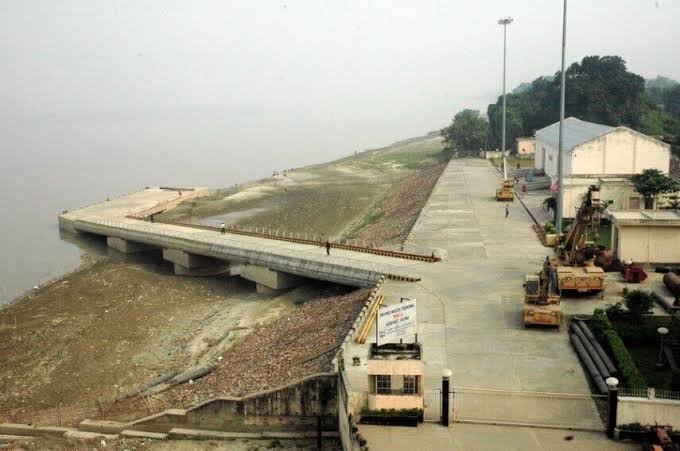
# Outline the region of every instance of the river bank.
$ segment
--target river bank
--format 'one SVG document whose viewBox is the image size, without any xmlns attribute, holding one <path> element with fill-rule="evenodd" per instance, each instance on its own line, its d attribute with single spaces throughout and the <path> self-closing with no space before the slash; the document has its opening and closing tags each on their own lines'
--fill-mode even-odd
<svg viewBox="0 0 680 451">
<path fill-rule="evenodd" d="M 245 374 L 238 393 L 261 389 L 326 368 L 329 358 L 307 360 L 334 346 L 352 322 L 365 293 L 341 287 L 312 282 L 275 296 L 256 294 L 253 284 L 237 277 L 190 278 L 173 276 L 171 267 L 157 252 L 139 260 L 122 257 L 97 240 L 65 236 L 88 254 L 80 268 L 28 292 L 0 312 L 0 410 L 8 419 L 27 418 L 53 420 L 56 413 L 73 412 L 73 419 L 81 413 L 80 406 L 95 406 L 113 399 L 162 374 L 185 370 L 200 365 L 218 365 L 216 373 L 233 379 Z M 358 239 L 378 243 L 400 243 L 406 237 L 442 171 L 440 137 L 429 137 L 403 143 L 325 164 L 281 173 L 260 182 L 226 189 L 214 196 L 191 200 L 168 212 L 167 217 L 213 222 L 226 216 L 240 224 L 263 225 L 282 230 Z M 299 341 L 292 341 L 290 359 L 272 368 L 256 364 L 267 359 L 259 350 L 277 348 L 277 342 L 256 343 L 257 336 L 289 338 L 288 320 L 300 326 Z M 216 392 L 212 384 L 200 383 L 189 393 L 185 388 L 168 392 L 159 402 L 188 404 Z M 326 334 L 307 341 L 305 337 L 314 335 L 318 318 L 329 314 Z M 251 366 L 239 367 L 230 351 L 234 345 L 240 359 L 251 361 Z M 222 373 L 220 362 L 232 362 L 230 368 L 240 368 L 237 373 Z M 274 375 L 263 385 L 263 373 Z"/>
</svg>

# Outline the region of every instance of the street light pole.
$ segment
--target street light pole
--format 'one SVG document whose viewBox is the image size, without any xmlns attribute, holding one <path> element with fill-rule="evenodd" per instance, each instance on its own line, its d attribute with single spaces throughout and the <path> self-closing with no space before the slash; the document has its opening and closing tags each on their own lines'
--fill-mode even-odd
<svg viewBox="0 0 680 451">
<path fill-rule="evenodd" d="M 566 83 L 565 64 L 566 30 L 567 0 L 564 0 L 563 13 L 562 53 L 561 58 L 561 83 L 560 106 L 559 141 L 557 164 L 557 188 L 556 211 L 556 231 L 558 238 L 562 234 L 563 200 L 563 161 L 562 163 L 564 148 L 564 127 L 565 105 L 565 87 Z"/>
<path fill-rule="evenodd" d="M 508 17 L 498 21 L 499 24 L 503 26 L 504 39 L 503 42 L 503 90 L 502 113 L 502 143 L 501 150 L 503 157 L 506 146 L 506 49 L 507 31 L 507 27 L 513 20 L 512 18 Z M 505 163 L 505 159 L 503 159 L 504 180 L 507 178 Z"/>
<path fill-rule="evenodd" d="M 664 337 L 669 333 L 669 329 L 665 327 L 660 327 L 656 330 L 660 336 L 660 344 L 658 362 L 657 360 L 656 367 L 660 369 L 664 368 L 663 357 L 663 351 Z"/>
</svg>

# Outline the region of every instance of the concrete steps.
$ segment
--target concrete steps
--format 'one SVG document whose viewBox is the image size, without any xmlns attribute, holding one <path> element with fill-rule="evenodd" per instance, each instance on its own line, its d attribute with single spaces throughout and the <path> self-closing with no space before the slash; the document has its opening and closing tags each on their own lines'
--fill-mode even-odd
<svg viewBox="0 0 680 451">
<path fill-rule="evenodd" d="M 139 438 L 159 440 L 164 440 L 168 438 L 168 433 L 162 433 L 142 431 L 132 430 L 126 429 L 121 431 L 120 435 L 124 437 L 135 438 Z"/>
<path fill-rule="evenodd" d="M 121 422 L 105 420 L 96 420 L 84 419 L 79 425 L 78 429 L 81 431 L 109 434 L 118 434 L 124 429 L 126 424 Z"/>
<path fill-rule="evenodd" d="M 74 428 L 41 426 L 36 427 L 28 424 L 9 423 L 2 423 L 0 426 L 0 435 L 34 436 L 63 436 L 66 432 L 78 430 Z"/>
<path fill-rule="evenodd" d="M 76 430 L 74 431 L 69 431 L 64 434 L 64 437 L 81 441 L 92 441 L 104 439 L 113 440 L 118 438 L 118 434 L 108 434 Z"/>
<path fill-rule="evenodd" d="M 35 439 L 35 437 L 33 436 L 12 435 L 10 434 L 0 434 L 0 444 L 6 444 L 17 441 L 26 441 Z"/>
</svg>

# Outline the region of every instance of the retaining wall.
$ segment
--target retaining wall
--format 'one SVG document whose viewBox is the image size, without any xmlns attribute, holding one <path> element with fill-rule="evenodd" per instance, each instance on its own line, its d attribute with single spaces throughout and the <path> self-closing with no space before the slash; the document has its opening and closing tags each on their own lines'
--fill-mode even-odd
<svg viewBox="0 0 680 451">
<path fill-rule="evenodd" d="M 171 429 L 177 427 L 227 431 L 239 431 L 284 430 L 289 431 L 316 430 L 318 417 L 322 419 L 322 430 L 338 431 L 337 415 L 338 411 L 337 373 L 319 373 L 279 388 L 256 393 L 241 398 L 231 397 L 221 397 L 207 401 L 187 410 L 173 409 L 135 421 L 124 427 L 130 429 L 157 432 L 167 432 Z"/>
<path fill-rule="evenodd" d="M 658 399 L 651 399 L 632 397 L 619 397 L 617 416 L 617 425 L 624 425 L 634 423 L 639 423 L 643 425 L 656 425 L 671 426 L 675 429 L 680 429 L 680 400 Z"/>
</svg>

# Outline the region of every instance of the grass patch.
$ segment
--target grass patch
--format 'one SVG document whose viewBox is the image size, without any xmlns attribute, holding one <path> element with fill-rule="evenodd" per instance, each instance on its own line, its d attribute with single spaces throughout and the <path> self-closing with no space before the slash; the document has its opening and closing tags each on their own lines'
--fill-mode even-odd
<svg viewBox="0 0 680 451">
<path fill-rule="evenodd" d="M 534 167 L 534 158 L 518 158 L 515 156 L 510 156 L 506 158 L 506 162 L 508 166 L 508 169 L 516 169 L 518 162 L 521 169 L 532 168 Z M 494 165 L 498 167 L 502 167 L 502 158 L 494 158 L 492 160 Z"/>
<path fill-rule="evenodd" d="M 634 361 L 650 387 L 662 389 L 671 389 L 672 375 L 671 369 L 667 368 L 661 371 L 657 370 L 656 365 L 658 358 L 659 346 L 643 345 L 636 345 L 632 346 L 628 346 L 628 350 Z"/>
<path fill-rule="evenodd" d="M 360 231 L 365 227 L 369 225 L 377 222 L 384 214 L 382 210 L 379 206 L 384 199 L 384 195 L 383 198 L 370 207 L 370 209 L 368 213 L 362 217 L 360 221 L 351 227 L 348 231 L 343 234 L 343 238 L 348 239 L 355 239 Z"/>
</svg>

